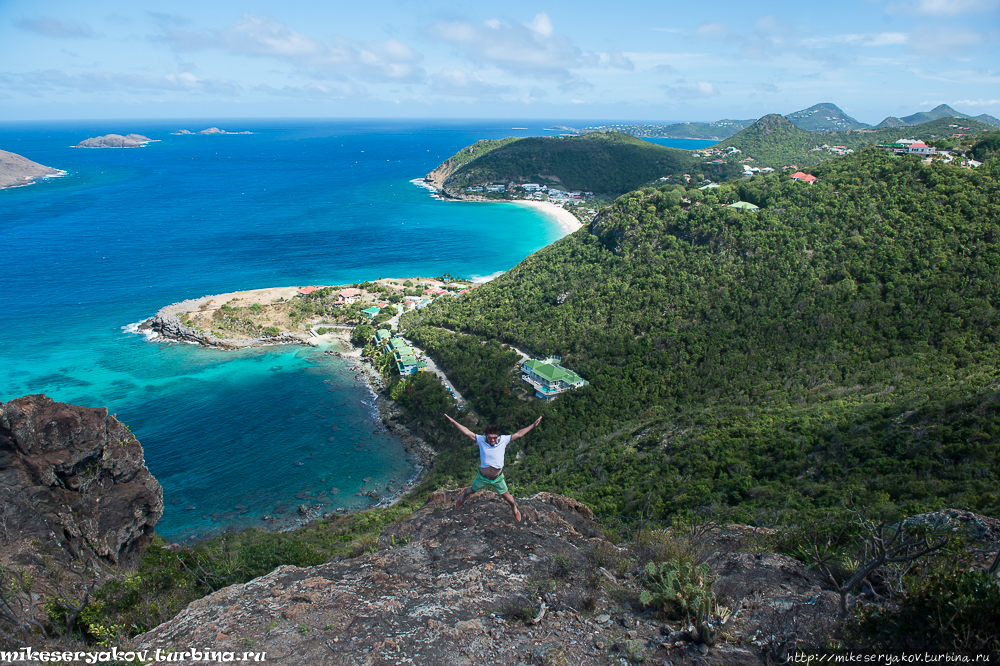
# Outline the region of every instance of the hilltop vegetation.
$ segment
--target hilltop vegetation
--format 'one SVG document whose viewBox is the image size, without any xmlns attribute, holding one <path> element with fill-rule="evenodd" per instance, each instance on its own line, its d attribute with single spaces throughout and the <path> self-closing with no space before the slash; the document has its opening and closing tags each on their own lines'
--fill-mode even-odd
<svg viewBox="0 0 1000 666">
<path fill-rule="evenodd" d="M 532 137 L 513 140 L 499 146 L 494 146 L 482 154 L 477 153 L 449 173 L 443 182 L 446 189 L 464 188 L 492 183 L 532 182 L 574 190 L 589 191 L 599 195 L 619 195 L 665 176 L 696 172 L 721 180 L 734 172 L 726 165 L 716 166 L 703 164 L 685 151 L 653 144 L 625 134 L 596 132 L 574 137 Z"/>
<path fill-rule="evenodd" d="M 740 158 L 753 157 L 755 166 L 768 166 L 776 168 L 793 164 L 801 167 L 817 164 L 836 155 L 832 152 L 818 148 L 822 145 L 834 146 L 838 145 L 854 151 L 875 143 L 893 141 L 903 138 L 930 140 L 946 138 L 956 134 L 974 135 L 994 131 L 993 127 L 975 120 L 950 118 L 936 120 L 914 127 L 908 126 L 838 132 L 827 132 L 819 134 L 802 129 L 783 116 L 771 114 L 761 118 L 753 125 L 713 147 L 718 148 L 734 147 L 741 150 Z M 948 125 L 957 125 L 967 129 L 957 129 Z"/>
<path fill-rule="evenodd" d="M 778 174 L 723 186 L 707 194 L 665 186 L 624 195 L 590 226 L 537 253 L 501 277 L 460 299 L 444 301 L 403 317 L 410 335 L 434 357 L 482 417 L 513 429 L 542 414 L 546 418 L 522 447 L 523 461 L 507 475 L 518 495 L 545 489 L 575 495 L 606 518 L 644 514 L 660 518 L 708 506 L 733 512 L 734 519 L 766 525 L 830 511 L 851 497 L 871 508 L 912 513 L 949 506 L 1000 516 L 1000 370 L 1000 288 L 999 165 L 993 160 L 976 171 L 893 156 L 871 149 L 817 166 L 818 183 L 810 187 Z M 393 394 L 415 413 L 441 453 L 431 483 L 463 483 L 475 463 L 439 415 L 450 403 L 434 378 L 420 376 L 397 385 Z M 516 398 L 515 355 L 502 344 L 513 343 L 539 354 L 555 353 L 591 383 L 550 403 Z M 722 205 L 737 198 L 757 204 L 760 212 L 738 212 Z"/>
</svg>

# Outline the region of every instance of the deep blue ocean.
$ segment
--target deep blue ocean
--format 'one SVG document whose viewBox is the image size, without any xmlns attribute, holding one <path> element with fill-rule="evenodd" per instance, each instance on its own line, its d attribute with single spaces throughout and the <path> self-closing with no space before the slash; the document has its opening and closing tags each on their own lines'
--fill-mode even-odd
<svg viewBox="0 0 1000 666">
<path fill-rule="evenodd" d="M 564 121 L 196 120 L 131 120 L 0 124 L 0 148 L 67 172 L 66 176 L 0 192 L 0 235 L 5 257 L 0 294 L 0 401 L 39 392 L 59 401 L 106 407 L 133 430 L 144 447 L 148 467 L 163 486 L 166 510 L 156 532 L 172 540 L 202 537 L 229 528 L 262 526 L 265 513 L 289 520 L 302 502 L 355 510 L 372 504 L 357 491 L 399 486 L 416 473 L 400 442 L 378 430 L 370 392 L 342 360 L 313 349 L 285 346 L 226 352 L 145 339 L 124 329 L 167 304 L 203 295 L 274 286 L 351 283 L 379 277 L 452 274 L 481 279 L 506 270 L 563 234 L 550 217 L 517 205 L 443 202 L 412 183 L 460 148 L 482 138 L 553 134 L 542 129 Z M 137 149 L 72 149 L 85 138 L 110 133 L 139 133 L 159 141 Z M 253 135 L 171 135 L 178 129 L 200 130 L 212 126 Z M 712 143 L 686 141 L 675 146 L 690 149 Z"/>
</svg>

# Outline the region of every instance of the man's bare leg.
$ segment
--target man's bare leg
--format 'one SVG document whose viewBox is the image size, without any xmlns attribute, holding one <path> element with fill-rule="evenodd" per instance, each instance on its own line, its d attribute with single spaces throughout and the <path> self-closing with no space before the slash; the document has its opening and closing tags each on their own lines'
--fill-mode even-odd
<svg viewBox="0 0 1000 666">
<path fill-rule="evenodd" d="M 458 497 L 455 505 L 455 509 L 460 509 L 468 497 L 474 492 L 470 486 L 462 491 Z"/>
<path fill-rule="evenodd" d="M 515 500 L 508 490 L 502 495 L 503 499 L 509 503 L 513 511 L 516 521 L 521 522 L 521 514 L 518 509 Z"/>
</svg>

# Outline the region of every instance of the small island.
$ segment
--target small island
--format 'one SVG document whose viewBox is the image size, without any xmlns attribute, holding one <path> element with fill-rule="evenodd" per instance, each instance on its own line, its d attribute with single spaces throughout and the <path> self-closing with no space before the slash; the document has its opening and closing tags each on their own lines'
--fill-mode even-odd
<svg viewBox="0 0 1000 666">
<path fill-rule="evenodd" d="M 181 129 L 174 132 L 171 134 L 178 135 L 237 135 L 254 134 L 250 131 L 238 131 L 234 132 L 226 131 L 216 127 L 210 127 L 197 132 L 192 132 L 186 129 Z"/>
<path fill-rule="evenodd" d="M 89 138 L 79 143 L 76 147 L 81 148 L 134 148 L 143 147 L 154 140 L 142 135 L 132 133 L 127 135 L 111 134 Z"/>
<path fill-rule="evenodd" d="M 0 189 L 11 188 L 33 184 L 37 179 L 63 175 L 67 172 L 39 164 L 20 155 L 11 152 L 0 150 Z"/>
</svg>

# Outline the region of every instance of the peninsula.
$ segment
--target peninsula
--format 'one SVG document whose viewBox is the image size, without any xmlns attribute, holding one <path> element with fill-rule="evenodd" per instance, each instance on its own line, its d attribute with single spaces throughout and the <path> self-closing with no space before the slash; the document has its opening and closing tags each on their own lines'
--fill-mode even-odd
<svg viewBox="0 0 1000 666">
<path fill-rule="evenodd" d="M 37 163 L 22 156 L 11 152 L 0 150 L 0 189 L 9 188 L 33 184 L 37 179 L 66 174 L 65 172 Z"/>
<path fill-rule="evenodd" d="M 154 140 L 142 135 L 132 133 L 127 135 L 111 134 L 86 139 L 75 146 L 81 148 L 134 148 L 143 147 Z"/>
<path fill-rule="evenodd" d="M 278 344 L 298 344 L 310 346 L 349 340 L 356 324 L 377 324 L 396 319 L 403 312 L 424 307 L 437 298 L 461 295 L 478 286 L 467 282 L 426 277 L 382 278 L 375 281 L 344 285 L 265 288 L 205 296 L 164 306 L 152 317 L 138 324 L 135 330 L 155 339 L 159 337 L 227 350 Z M 344 355 L 358 355 L 359 350 L 344 344 Z"/>
</svg>

